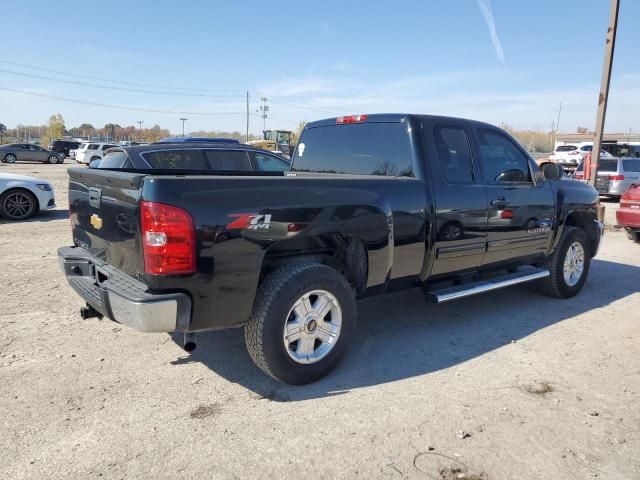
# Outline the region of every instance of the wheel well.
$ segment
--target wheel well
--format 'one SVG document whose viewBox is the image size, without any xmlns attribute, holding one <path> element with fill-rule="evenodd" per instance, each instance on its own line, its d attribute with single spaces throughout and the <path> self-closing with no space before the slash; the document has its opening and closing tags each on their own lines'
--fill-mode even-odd
<svg viewBox="0 0 640 480">
<path fill-rule="evenodd" d="M 358 295 L 362 294 L 366 288 L 368 272 L 368 257 L 366 248 L 362 240 L 350 235 L 334 234 L 314 237 L 308 237 L 297 239 L 283 240 L 270 247 L 262 262 L 260 276 L 260 284 L 272 272 L 281 266 L 296 263 L 317 263 L 329 266 L 345 276 Z"/>
<path fill-rule="evenodd" d="M 570 226 L 580 228 L 585 232 L 589 241 L 591 249 L 591 255 L 593 255 L 597 249 L 598 244 L 600 240 L 599 235 L 599 231 L 594 221 L 596 219 L 594 214 L 586 212 L 576 212 L 569 214 L 564 223 L 565 226 Z"/>
<path fill-rule="evenodd" d="M 3 199 L 8 193 L 17 191 L 21 191 L 29 193 L 35 200 L 37 212 L 38 211 L 40 210 L 40 206 L 38 197 L 35 193 L 28 189 L 23 187 L 13 187 L 3 191 L 0 195 L 0 199 Z"/>
</svg>

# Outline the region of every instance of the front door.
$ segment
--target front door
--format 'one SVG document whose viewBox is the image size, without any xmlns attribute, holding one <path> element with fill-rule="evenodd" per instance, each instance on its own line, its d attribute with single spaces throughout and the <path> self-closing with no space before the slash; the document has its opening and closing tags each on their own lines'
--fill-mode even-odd
<svg viewBox="0 0 640 480">
<path fill-rule="evenodd" d="M 554 195 L 550 182 L 544 181 L 535 164 L 517 143 L 500 131 L 488 128 L 477 128 L 476 133 L 477 144 L 488 201 L 487 242 L 487 249 L 482 262 L 483 266 L 494 266 L 515 261 L 522 264 L 535 263 L 543 259 L 550 245 L 554 224 Z"/>
<path fill-rule="evenodd" d="M 444 275 L 456 272 L 472 271 L 480 267 L 485 252 L 487 216 L 485 188 L 481 181 L 476 160 L 472 153 L 469 130 L 466 122 L 437 123 L 433 124 L 426 120 L 423 129 L 425 147 L 430 158 L 431 174 L 435 200 L 435 254 L 430 276 Z"/>
</svg>

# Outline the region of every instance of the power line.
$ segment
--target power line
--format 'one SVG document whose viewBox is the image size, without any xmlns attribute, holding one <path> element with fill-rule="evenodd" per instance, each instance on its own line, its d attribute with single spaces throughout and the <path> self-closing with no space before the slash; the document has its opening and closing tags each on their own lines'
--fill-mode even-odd
<svg viewBox="0 0 640 480">
<path fill-rule="evenodd" d="M 303 103 L 297 102 L 293 102 L 286 100 L 284 100 L 280 97 L 276 97 L 270 96 L 269 98 L 271 102 L 279 103 L 301 109 L 312 110 L 324 113 L 332 114 L 332 115 L 336 114 L 337 110 L 333 110 L 333 111 L 315 107 L 311 105 Z"/>
<path fill-rule="evenodd" d="M 193 115 L 204 116 L 227 115 L 244 115 L 246 112 L 202 112 L 182 111 L 164 110 L 136 107 L 131 107 L 119 105 L 86 101 L 55 96 L 21 90 L 0 86 L 0 90 L 9 91 L 26 95 L 34 96 L 62 101 L 72 103 L 94 106 L 117 109 L 153 113 L 158 113 L 178 115 Z"/>
<path fill-rule="evenodd" d="M 0 69 L 0 73 L 4 73 L 43 80 L 89 87 L 130 92 L 161 95 L 178 96 L 191 96 L 200 97 L 223 98 L 236 98 L 245 97 L 242 95 L 214 94 L 195 93 L 169 92 L 146 90 L 124 87 L 100 85 L 70 80 L 60 79 L 38 75 L 2 69 Z"/>
<path fill-rule="evenodd" d="M 169 90 L 179 90 L 203 92 L 229 92 L 229 90 L 216 90 L 168 86 L 164 86 L 116 80 L 115 80 L 83 75 L 75 73 L 71 74 L 67 72 L 34 66 L 0 59 L 0 63 L 2 63 L 17 66 L 24 68 L 42 71 L 67 76 L 71 76 L 75 78 L 81 78 L 106 82 L 111 83 L 144 87 L 151 88 L 159 88 Z"/>
</svg>

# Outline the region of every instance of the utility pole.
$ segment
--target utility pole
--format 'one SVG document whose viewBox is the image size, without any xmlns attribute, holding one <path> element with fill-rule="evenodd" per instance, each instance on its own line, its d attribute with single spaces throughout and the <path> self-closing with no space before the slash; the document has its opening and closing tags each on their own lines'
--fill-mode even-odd
<svg viewBox="0 0 640 480">
<path fill-rule="evenodd" d="M 246 131 L 245 142 L 249 142 L 249 132 L 250 114 L 249 97 L 249 93 L 247 90 L 246 95 Z"/>
<path fill-rule="evenodd" d="M 261 97 L 262 105 L 258 108 L 261 112 L 261 116 L 263 120 L 263 131 L 267 130 L 266 129 L 266 120 L 268 116 L 269 107 L 267 103 L 268 101 L 267 97 Z"/>
<path fill-rule="evenodd" d="M 186 118 L 180 118 L 180 119 L 182 122 L 182 136 L 184 139 L 185 135 L 185 121 L 189 120 Z"/>
<path fill-rule="evenodd" d="M 598 104 L 596 122 L 593 145 L 591 155 L 591 159 L 589 183 L 593 186 L 595 185 L 600 154 L 608 99 L 610 82 L 617 28 L 619 7 L 620 0 L 611 0 L 609 20 L 606 37 L 604 58 L 600 90 L 598 98 Z"/>
<path fill-rule="evenodd" d="M 140 140 L 142 140 L 142 128 L 143 120 L 138 120 L 137 123 L 139 124 L 140 136 Z"/>
<path fill-rule="evenodd" d="M 555 151 L 555 148 L 559 131 L 560 119 L 562 107 L 562 102 L 560 102 L 557 118 L 555 129 L 554 143 L 553 148 Z"/>
</svg>

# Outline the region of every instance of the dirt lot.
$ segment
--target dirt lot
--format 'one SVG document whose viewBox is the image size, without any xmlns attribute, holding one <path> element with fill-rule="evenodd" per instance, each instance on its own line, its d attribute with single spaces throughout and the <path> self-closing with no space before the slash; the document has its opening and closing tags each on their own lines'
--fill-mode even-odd
<svg viewBox="0 0 640 480">
<path fill-rule="evenodd" d="M 0 478 L 264 478 L 268 477 L 486 479 L 640 479 L 640 248 L 619 232 L 608 231 L 583 293 L 574 299 L 561 301 L 541 296 L 530 286 L 516 287 L 445 306 L 426 305 L 418 291 L 408 291 L 361 302 L 358 338 L 341 367 L 327 379 L 306 387 L 287 387 L 268 379 L 250 361 L 239 330 L 205 334 L 193 355 L 187 356 L 167 334 L 141 334 L 107 321 L 82 321 L 77 313 L 81 303 L 58 270 L 56 247 L 71 243 L 66 208 L 66 165 L 25 165 L 0 165 L 0 172 L 19 172 L 47 178 L 55 186 L 58 208 L 24 223 L 0 223 Z"/>
</svg>

